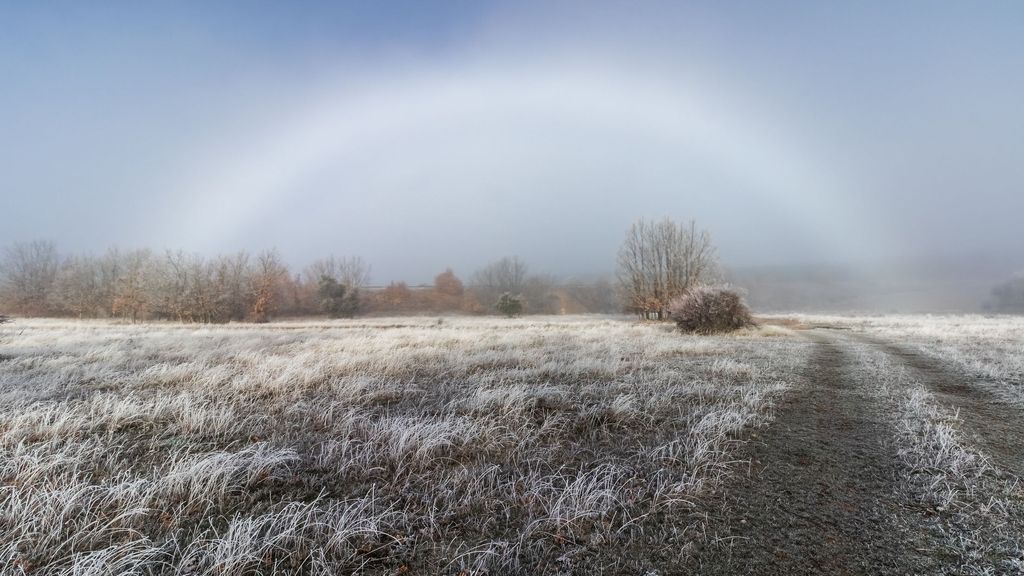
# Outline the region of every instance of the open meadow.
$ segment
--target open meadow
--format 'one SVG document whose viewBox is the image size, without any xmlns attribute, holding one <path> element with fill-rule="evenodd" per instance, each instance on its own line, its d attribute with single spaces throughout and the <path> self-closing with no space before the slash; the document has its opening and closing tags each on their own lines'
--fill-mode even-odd
<svg viewBox="0 0 1024 576">
<path fill-rule="evenodd" d="M 683 337 L 668 326 L 613 317 L 516 320 L 411 318 L 244 326 L 144 325 L 46 320 L 20 321 L 2 327 L 0 367 L 0 574 L 41 574 L 446 573 L 634 572 L 681 563 L 705 537 L 695 502 L 747 465 L 734 460 L 743 435 L 771 420 L 775 403 L 794 383 L 794 373 L 805 363 L 812 344 L 790 331 L 771 327 L 722 337 Z"/>
<path fill-rule="evenodd" d="M 686 336 L 664 323 L 599 317 L 403 318 L 213 326 L 21 319 L 0 330 L 0 574 L 523 574 L 830 573 L 852 565 L 871 573 L 1002 574 L 1024 569 L 1024 462 L 1019 421 L 1024 321 L 1007 317 L 774 317 L 757 327 L 722 336 Z"/>
<path fill-rule="evenodd" d="M 0 576 L 1024 576 L 1024 73 L 1024 2 L 441 1 L 175 2 L 0 2 L 0 563 Z"/>
</svg>

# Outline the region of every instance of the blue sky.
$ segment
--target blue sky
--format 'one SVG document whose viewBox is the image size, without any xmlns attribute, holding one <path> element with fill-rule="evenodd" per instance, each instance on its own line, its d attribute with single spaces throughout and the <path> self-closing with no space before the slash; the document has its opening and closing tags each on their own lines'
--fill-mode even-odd
<svg viewBox="0 0 1024 576">
<path fill-rule="evenodd" d="M 0 3 L 0 184 L 5 217 L 0 243 L 49 237 L 68 250 L 102 250 L 109 245 L 182 248 L 206 253 L 277 246 L 296 265 L 327 253 L 360 254 L 374 265 L 376 281 L 425 279 L 449 265 L 465 273 L 504 254 L 519 254 L 538 269 L 567 274 L 609 270 L 625 227 L 638 216 L 694 218 L 713 232 L 725 261 L 734 265 L 877 260 L 881 258 L 1018 253 L 1024 244 L 1018 217 L 1024 210 L 1024 5 L 1016 2 L 698 3 L 611 2 L 105 3 L 11 3 Z"/>
</svg>

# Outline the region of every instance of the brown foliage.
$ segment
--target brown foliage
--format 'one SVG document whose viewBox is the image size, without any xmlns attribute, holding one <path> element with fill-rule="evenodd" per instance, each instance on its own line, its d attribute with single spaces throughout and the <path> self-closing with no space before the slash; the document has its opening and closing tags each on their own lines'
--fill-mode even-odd
<svg viewBox="0 0 1024 576">
<path fill-rule="evenodd" d="M 722 287 L 697 286 L 691 289 L 685 294 L 675 299 L 670 306 L 671 317 L 682 331 L 701 334 L 710 334 L 730 331 L 754 325 L 754 320 L 748 307 L 739 293 L 734 290 Z"/>
<path fill-rule="evenodd" d="M 439 295 L 461 298 L 464 292 L 464 286 L 461 280 L 456 276 L 451 268 L 449 268 L 434 278 L 434 286 L 435 290 Z"/>
<path fill-rule="evenodd" d="M 268 321 L 272 315 L 280 306 L 283 300 L 283 290 L 289 278 L 288 271 L 277 252 L 272 250 L 261 253 L 257 258 L 251 283 L 252 297 L 250 312 L 253 321 L 259 323 Z"/>
</svg>

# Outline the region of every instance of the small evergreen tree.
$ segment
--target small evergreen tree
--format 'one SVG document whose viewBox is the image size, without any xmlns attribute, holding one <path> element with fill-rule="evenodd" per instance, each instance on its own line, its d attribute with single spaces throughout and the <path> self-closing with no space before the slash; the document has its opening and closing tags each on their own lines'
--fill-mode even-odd
<svg viewBox="0 0 1024 576">
<path fill-rule="evenodd" d="M 507 292 L 504 292 L 499 298 L 495 306 L 499 312 L 510 318 L 520 315 L 523 309 L 523 304 L 521 298 L 518 296 L 514 296 Z"/>
<path fill-rule="evenodd" d="M 334 278 L 324 275 L 319 282 L 319 291 L 320 307 L 322 311 L 332 318 L 350 318 L 355 316 L 359 309 L 359 295 L 357 289 L 350 289 L 344 284 L 337 282 Z"/>
</svg>

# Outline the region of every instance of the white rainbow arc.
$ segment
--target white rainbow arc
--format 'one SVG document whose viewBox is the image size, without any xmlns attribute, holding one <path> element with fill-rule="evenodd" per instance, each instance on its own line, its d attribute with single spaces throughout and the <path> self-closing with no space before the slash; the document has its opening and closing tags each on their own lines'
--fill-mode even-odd
<svg viewBox="0 0 1024 576">
<path fill-rule="evenodd" d="M 402 144 L 410 134 L 430 134 L 451 126 L 482 126 L 504 151 L 529 144 L 513 136 L 503 142 L 503 133 L 514 133 L 523 119 L 556 120 L 564 126 L 599 127 L 640 135 L 698 156 L 782 206 L 793 219 L 788 224 L 808 227 L 808 235 L 829 246 L 838 256 L 868 253 L 884 240 L 866 215 L 858 212 L 848 183 L 828 171 L 812 149 L 763 117 L 740 114 L 730 103 L 698 83 L 679 85 L 631 75 L 577 67 L 570 73 L 555 67 L 544 69 L 455 71 L 407 76 L 398 81 L 375 83 L 373 90 L 355 91 L 345 87 L 328 90 L 312 104 L 292 114 L 289 120 L 266 131 L 265 136 L 234 149 L 229 157 L 217 156 L 194 171 L 198 177 L 182 187 L 199 215 L 192 232 L 200 242 L 212 242 L 236 232 L 220 218 L 203 220 L 202 214 L 232 214 L 230 226 L 240 227 L 276 208 L 295 192 L 298 183 L 327 167 L 337 168 L 380 153 L 401 164 Z"/>
</svg>

